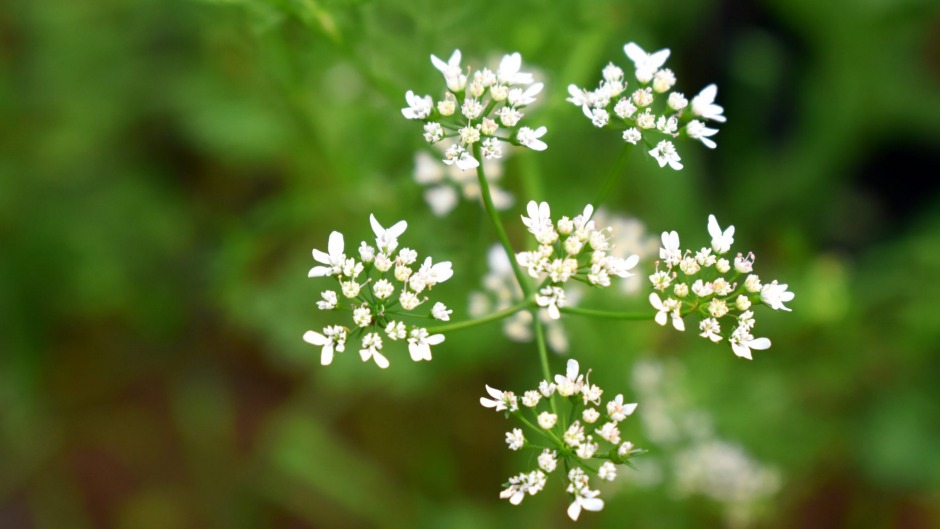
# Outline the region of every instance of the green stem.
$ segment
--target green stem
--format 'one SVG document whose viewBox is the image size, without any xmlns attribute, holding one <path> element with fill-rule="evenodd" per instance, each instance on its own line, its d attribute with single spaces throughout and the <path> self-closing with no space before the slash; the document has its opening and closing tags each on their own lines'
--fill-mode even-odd
<svg viewBox="0 0 940 529">
<path fill-rule="evenodd" d="M 507 308 L 479 318 L 457 322 L 429 328 L 427 330 L 429 334 L 433 334 L 453 331 L 468 328 L 503 319 L 515 313 L 533 306 L 535 301 L 524 301 Z"/>
<path fill-rule="evenodd" d="M 479 142 L 473 144 L 473 155 L 478 160 L 477 173 L 482 197 L 485 209 L 497 233 L 499 239 L 506 252 L 517 281 L 524 294 L 524 298 L 530 298 L 532 293 L 530 284 L 515 258 L 515 253 L 513 250 L 507 234 L 493 203 L 487 179 L 484 170 L 482 161 L 481 146 Z"/>
<path fill-rule="evenodd" d="M 608 174 L 601 190 L 592 204 L 596 210 L 607 198 L 615 185 L 621 174 L 629 152 L 634 146 L 625 142 L 618 158 L 611 170 Z"/>
<path fill-rule="evenodd" d="M 550 383 L 552 379 L 548 359 L 548 352 L 545 337 L 545 328 L 540 318 L 537 310 L 531 310 L 534 323 L 535 338 L 539 354 L 540 361 L 545 381 Z M 550 398 L 550 404 L 553 413 L 557 416 L 557 411 L 555 399 L 555 394 L 553 393 Z"/>
<path fill-rule="evenodd" d="M 645 320 L 653 320 L 654 314 L 644 313 L 614 312 L 601 310 L 572 307 L 564 307 L 559 310 L 563 313 L 611 319 L 628 320 L 640 321 Z"/>
</svg>

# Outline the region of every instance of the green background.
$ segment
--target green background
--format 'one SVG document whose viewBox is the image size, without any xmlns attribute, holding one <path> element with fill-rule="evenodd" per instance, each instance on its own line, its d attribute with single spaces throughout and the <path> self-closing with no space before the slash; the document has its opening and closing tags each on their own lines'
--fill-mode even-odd
<svg viewBox="0 0 940 529">
<path fill-rule="evenodd" d="M 649 157 L 633 155 L 608 207 L 641 218 L 652 234 L 676 228 L 688 244 L 706 244 L 705 219 L 710 212 L 737 228 L 735 250 L 753 249 L 761 277 L 781 279 L 796 293 L 792 313 L 759 312 L 759 328 L 774 344 L 749 363 L 693 335 L 638 322 L 566 320 L 573 353 L 607 392 L 631 394 L 631 367 L 653 358 L 680 371 L 682 406 L 709 413 L 715 433 L 780 473 L 779 492 L 758 502 L 749 521 L 754 527 L 935 527 L 940 525 L 940 204 L 940 11 L 931 0 L 873 0 L 490 2 L 257 0 L 41 2 L 12 0 L 0 17 L 0 528 L 148 528 L 570 527 L 560 480 L 516 508 L 497 496 L 506 477 L 531 467 L 530 457 L 505 450 L 506 420 L 478 406 L 484 384 L 525 390 L 539 380 L 535 347 L 506 341 L 497 325 L 450 335 L 429 363 L 413 364 L 399 348 L 386 372 L 360 362 L 353 346 L 328 368 L 319 367 L 319 351 L 300 340 L 304 331 L 331 323 L 314 306 L 325 283 L 307 279 L 311 248 L 324 249 L 330 230 L 344 231 L 348 247 L 371 236 L 367 215 L 410 221 L 405 240 L 421 253 L 455 262 L 455 277 L 438 289 L 457 315 L 485 271 L 485 252 L 495 238 L 478 206 L 465 202 L 443 220 L 430 214 L 412 177 L 414 153 L 423 147 L 419 126 L 400 117 L 406 89 L 438 96 L 444 85 L 427 58 L 462 49 L 466 64 L 478 65 L 515 50 L 547 82 L 541 106 L 526 119 L 549 127 L 547 151 L 510 157 L 504 182 L 520 203 L 504 217 L 517 244 L 525 239 L 518 216 L 526 199 L 550 200 L 555 211 L 576 213 L 595 193 L 623 143 L 613 132 L 597 130 L 565 99 L 569 83 L 593 87 L 608 60 L 628 69 L 623 43 L 673 50 L 669 65 L 688 95 L 715 81 L 728 119 L 716 137 L 716 152 L 685 143 L 682 172 L 660 170 Z M 629 477 L 604 492 L 606 510 L 582 515 L 581 527 L 719 527 L 732 525 L 722 505 L 700 494 L 681 495 L 668 485 L 633 487 Z M 657 459 L 670 454 L 643 438 L 643 401 L 623 433 Z M 646 307 L 642 298 L 601 297 L 595 306 Z"/>
</svg>

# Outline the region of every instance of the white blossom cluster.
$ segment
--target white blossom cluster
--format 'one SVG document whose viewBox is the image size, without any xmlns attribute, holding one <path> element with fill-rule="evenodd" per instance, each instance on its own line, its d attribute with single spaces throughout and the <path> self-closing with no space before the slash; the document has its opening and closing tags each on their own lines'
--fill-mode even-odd
<svg viewBox="0 0 940 529">
<path fill-rule="evenodd" d="M 486 386 L 489 397 L 479 399 L 483 406 L 516 418 L 538 439 L 538 443 L 529 443 L 520 427 L 506 433 L 506 442 L 510 450 L 529 449 L 539 451 L 537 469 L 511 477 L 499 496 L 517 506 L 527 495 L 534 495 L 542 490 L 547 480 L 547 476 L 561 467 L 571 501 L 567 513 L 572 520 L 577 520 L 582 510 L 600 511 L 605 504 L 599 497 L 599 491 L 590 487 L 590 475 L 611 482 L 617 477 L 618 465 L 629 464 L 630 456 L 640 453 L 631 442 L 623 440 L 620 425 L 637 407 L 637 403 L 625 403 L 621 394 L 603 404 L 603 390 L 589 381 L 588 374 L 580 374 L 577 360 L 570 359 L 564 375 L 556 375 L 553 382 L 542 379 L 537 389 L 525 391 L 521 397 L 510 391 L 503 391 Z M 564 409 L 555 405 L 561 400 Z M 548 443 L 551 447 L 545 448 L 543 443 Z"/>
<path fill-rule="evenodd" d="M 562 285 L 573 279 L 598 287 L 608 287 L 611 283 L 611 276 L 626 278 L 632 275 L 629 271 L 636 266 L 639 258 L 635 254 L 625 258 L 618 257 L 611 253 L 611 228 L 598 228 L 592 218 L 593 208 L 589 203 L 580 214 L 571 219 L 564 215 L 555 224 L 551 218 L 550 205 L 545 202 L 530 201 L 527 206 L 528 217 L 522 216 L 522 221 L 539 245 L 536 250 L 521 252 L 516 255 L 516 260 L 532 277 L 545 281 L 545 286 L 539 290 L 535 298 L 538 305 L 546 308 L 551 319 L 560 318 L 560 308 L 566 306 L 567 297 Z"/>
<path fill-rule="evenodd" d="M 634 145 L 641 141 L 652 149 L 648 151 L 662 167 L 668 165 L 675 170 L 681 170 L 683 166 L 672 140 L 680 136 L 685 136 L 699 141 L 712 150 L 717 144 L 710 138 L 719 131 L 707 126 L 704 120 L 724 122 L 723 108 L 714 103 L 718 88 L 713 84 L 708 85 L 689 101 L 683 93 L 673 90 L 677 78 L 671 69 L 663 68 L 670 53 L 667 48 L 649 54 L 632 41 L 623 47 L 627 57 L 634 63 L 637 85 L 631 89 L 622 69 L 610 62 L 602 71 L 603 79 L 597 88 L 589 91 L 570 84 L 568 101 L 582 108 L 583 113 L 597 128 L 609 127 L 622 132 L 623 140 Z"/>
<path fill-rule="evenodd" d="M 424 122 L 424 139 L 432 145 L 446 139 L 450 140 L 442 162 L 464 170 L 477 168 L 481 162 L 472 152 L 478 143 L 482 159 L 496 159 L 502 156 L 503 142 L 522 146 L 539 151 L 548 147 L 540 138 L 548 131 L 544 126 L 534 129 L 520 125 L 525 109 L 536 101 L 536 96 L 543 90 L 543 83 L 535 83 L 531 73 L 521 72 L 521 55 L 517 53 L 505 55 L 495 72 L 487 68 L 474 71 L 461 67 L 461 50 L 455 50 L 447 62 L 431 54 L 431 62 L 444 76 L 447 87 L 444 97 L 435 102 L 430 95 L 420 96 L 409 90 L 406 94 L 407 107 L 402 109 L 402 114 L 408 119 Z"/>
<path fill-rule="evenodd" d="M 416 154 L 414 178 L 417 183 L 426 186 L 423 196 L 434 214 L 442 218 L 455 208 L 461 196 L 468 200 L 482 200 L 481 189 L 475 173 L 462 170 L 455 165 L 443 166 L 427 152 L 420 151 Z M 499 186 L 498 182 L 503 174 L 503 162 L 508 153 L 502 159 L 484 159 L 483 166 L 494 207 L 498 210 L 504 210 L 509 208 L 515 203 L 512 194 Z"/>
<path fill-rule="evenodd" d="M 746 256 L 740 253 L 731 260 L 723 256 L 729 253 L 733 242 L 734 226 L 722 230 L 714 215 L 709 215 L 708 231 L 712 238 L 710 247 L 704 247 L 696 252 L 681 249 L 677 231 L 663 232 L 660 258 L 655 271 L 649 278 L 655 291 L 649 295 L 650 304 L 657 310 L 655 321 L 664 326 L 669 318 L 676 330 L 685 331 L 684 316 L 695 314 L 700 317 L 699 326 L 700 336 L 717 343 L 727 338 L 735 355 L 748 359 L 752 359 L 751 350 L 767 350 L 772 343 L 766 338 L 755 338 L 752 333 L 755 325 L 754 313 L 751 309 L 756 304 L 764 304 L 775 310 L 791 310 L 783 304 L 794 299 L 794 293 L 787 291 L 787 284 L 780 284 L 775 280 L 769 283 L 762 283 L 758 275 L 752 273 L 755 256 L 750 252 Z"/>
<path fill-rule="evenodd" d="M 334 277 L 337 283 L 337 290 L 324 290 L 317 304 L 318 308 L 325 311 L 351 310 L 353 323 L 352 329 L 339 325 L 331 325 L 324 328 L 323 332 L 307 331 L 302 338 L 307 342 L 321 347 L 321 364 L 328 365 L 333 361 L 334 352 L 343 352 L 349 336 L 361 336 L 360 356 L 365 363 L 371 359 L 381 368 L 387 368 L 390 362 L 382 353 L 383 339 L 407 342 L 410 355 L 414 361 L 431 360 L 431 346 L 445 341 L 442 334 L 430 335 L 426 327 L 405 324 L 402 317 L 424 317 L 448 322 L 452 311 L 439 301 L 431 305 L 424 294 L 453 275 L 450 261 L 434 263 L 430 256 L 419 264 L 417 251 L 406 247 L 398 248 L 398 239 L 408 226 L 404 220 L 386 229 L 371 214 L 370 220 L 375 236 L 375 247 L 362 240 L 358 250 L 358 258 L 347 256 L 343 234 L 334 230 L 329 237 L 328 252 L 313 249 L 313 258 L 318 264 L 309 271 L 308 277 Z M 422 311 L 416 310 L 423 305 L 427 308 Z"/>
</svg>

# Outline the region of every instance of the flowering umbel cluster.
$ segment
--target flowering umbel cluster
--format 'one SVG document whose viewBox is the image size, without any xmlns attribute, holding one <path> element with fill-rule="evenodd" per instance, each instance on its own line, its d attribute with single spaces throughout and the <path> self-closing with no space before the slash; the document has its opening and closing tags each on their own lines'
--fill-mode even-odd
<svg viewBox="0 0 940 529">
<path fill-rule="evenodd" d="M 562 286 L 570 280 L 577 279 L 593 286 L 608 287 L 611 283 L 611 276 L 625 278 L 633 275 L 629 272 L 637 263 L 639 258 L 635 254 L 623 259 L 611 254 L 610 228 L 598 228 L 591 218 L 594 209 L 590 204 L 585 207 L 582 214 L 576 216 L 572 219 L 565 215 L 553 224 L 549 204 L 545 202 L 537 203 L 531 200 L 527 206 L 528 217 L 522 215 L 522 221 L 539 244 L 537 250 L 517 253 L 516 258 L 519 265 L 527 270 L 530 276 L 539 279 L 547 279 L 547 283 L 534 298 L 540 307 L 546 307 L 552 319 L 560 318 L 560 308 L 565 306 L 566 294 Z"/>
<path fill-rule="evenodd" d="M 324 290 L 317 305 L 320 310 L 329 311 L 347 310 L 352 313 L 353 329 L 338 325 L 326 326 L 322 333 L 308 330 L 303 337 L 306 342 L 322 347 L 321 365 L 331 364 L 335 352 L 343 352 L 349 336 L 361 336 L 360 356 L 364 362 L 372 359 L 381 368 L 387 368 L 390 361 L 382 354 L 383 338 L 393 341 L 406 340 L 413 361 L 431 360 L 430 346 L 444 342 L 443 334 L 430 335 L 425 327 L 406 324 L 401 318 L 411 316 L 423 316 L 447 322 L 452 311 L 440 302 L 424 306 L 430 308 L 423 311 L 416 310 L 429 300 L 424 294 L 453 275 L 450 261 L 435 263 L 428 256 L 419 266 L 417 252 L 409 248 L 398 248 L 398 239 L 408 226 L 403 220 L 386 229 L 370 214 L 371 225 L 375 235 L 375 247 L 362 241 L 358 249 L 358 259 L 346 255 L 343 235 L 335 230 L 329 237 L 328 252 L 313 249 L 313 259 L 320 264 L 310 270 L 308 277 L 334 277 L 339 291 Z"/>
<path fill-rule="evenodd" d="M 484 406 L 518 420 L 528 430 L 529 440 L 521 428 L 515 428 L 506 434 L 506 442 L 510 450 L 534 450 L 538 452 L 537 460 L 538 468 L 509 478 L 500 496 L 516 506 L 528 495 L 535 495 L 543 489 L 547 481 L 547 475 L 558 472 L 566 482 L 566 492 L 572 497 L 567 513 L 572 520 L 577 520 L 582 510 L 600 511 L 605 504 L 599 497 L 600 491 L 591 488 L 590 477 L 611 481 L 616 478 L 619 465 L 629 465 L 630 456 L 640 453 L 631 442 L 623 440 L 620 425 L 638 406 L 634 403 L 624 403 L 623 395 L 618 395 L 604 404 L 603 390 L 589 381 L 588 374 L 580 374 L 577 360 L 570 359 L 564 375 L 556 375 L 553 382 L 542 380 L 537 389 L 525 391 L 520 398 L 510 391 L 503 391 L 485 386 L 490 398 L 482 397 L 479 402 Z"/>
<path fill-rule="evenodd" d="M 602 70 L 603 79 L 595 90 L 586 90 L 570 84 L 568 101 L 582 108 L 583 113 L 597 128 L 607 127 L 622 131 L 623 140 L 634 145 L 641 141 L 651 148 L 648 152 L 663 167 L 668 164 L 675 171 L 684 167 L 672 141 L 682 135 L 700 141 L 711 150 L 717 146 L 711 138 L 718 130 L 706 126 L 704 120 L 724 122 L 723 108 L 714 103 L 718 88 L 713 84 L 707 86 L 689 102 L 683 93 L 672 90 L 677 80 L 671 69 L 663 68 L 670 52 L 667 48 L 648 54 L 634 42 L 624 45 L 624 51 L 635 67 L 636 87 L 631 87 L 620 67 L 610 63 Z"/>
<path fill-rule="evenodd" d="M 406 118 L 424 122 L 424 139 L 432 145 L 446 139 L 452 140 L 444 155 L 444 163 L 465 170 L 478 167 L 483 159 L 495 159 L 502 157 L 502 143 L 524 146 L 537 151 L 545 150 L 547 146 L 540 138 L 547 132 L 544 126 L 533 129 L 520 125 L 524 109 L 536 101 L 535 97 L 543 90 L 543 83 L 535 83 L 532 74 L 521 72 L 521 57 L 519 52 L 504 56 L 495 72 L 487 68 L 470 72 L 461 67 L 461 51 L 455 50 L 447 62 L 431 54 L 431 63 L 443 74 L 447 87 L 444 97 L 435 102 L 430 95 L 420 96 L 409 90 L 406 94 L 407 107 L 401 110 Z M 479 156 L 474 154 L 475 147 L 479 147 Z"/>
<path fill-rule="evenodd" d="M 751 350 L 765 350 L 772 344 L 768 338 L 755 338 L 752 333 L 755 325 L 754 313 L 751 309 L 756 305 L 763 304 L 775 310 L 791 310 L 783 304 L 794 299 L 794 293 L 787 291 L 787 284 L 779 284 L 776 280 L 762 284 L 758 275 L 752 273 L 755 257 L 753 253 L 745 255 L 739 253 L 731 260 L 723 256 L 729 253 L 733 243 L 734 226 L 722 230 L 713 214 L 708 218 L 708 231 L 712 238 L 710 247 L 704 247 L 694 253 L 690 250 L 683 250 L 680 246 L 678 233 L 674 231 L 662 233 L 662 245 L 656 271 L 650 278 L 653 288 L 664 295 L 652 292 L 649 297 L 650 303 L 657 311 L 655 321 L 664 326 L 670 318 L 676 330 L 685 331 L 684 316 L 698 315 L 700 335 L 716 343 L 727 340 L 736 356 L 751 359 Z"/>
</svg>

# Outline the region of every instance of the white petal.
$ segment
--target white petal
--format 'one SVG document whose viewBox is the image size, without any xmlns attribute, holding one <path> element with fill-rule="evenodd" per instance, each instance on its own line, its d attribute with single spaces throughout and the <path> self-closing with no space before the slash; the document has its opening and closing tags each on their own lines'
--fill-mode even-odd
<svg viewBox="0 0 940 529">
<path fill-rule="evenodd" d="M 768 349 L 771 345 L 771 341 L 767 338 L 762 337 L 749 341 L 747 345 L 752 349 L 760 350 L 764 350 Z"/>
<path fill-rule="evenodd" d="M 750 349 L 747 346 L 736 343 L 732 343 L 732 348 L 735 355 L 739 357 L 745 358 L 751 360 L 752 358 Z"/>
<path fill-rule="evenodd" d="M 579 365 L 578 361 L 573 359 L 569 359 L 567 363 L 566 370 L 566 375 L 569 380 L 574 381 L 578 374 L 579 370 Z"/>
<path fill-rule="evenodd" d="M 334 354 L 334 349 L 332 341 L 329 341 L 323 348 L 321 352 L 321 365 L 327 366 L 332 362 Z"/>
<path fill-rule="evenodd" d="M 330 340 L 324 336 L 314 331 L 307 331 L 303 336 L 304 341 L 313 345 L 322 346 L 329 342 Z"/>
<path fill-rule="evenodd" d="M 685 326 L 684 322 L 682 318 L 674 314 L 672 318 L 672 323 L 675 329 L 679 331 L 683 331 L 685 330 Z"/>
<path fill-rule="evenodd" d="M 623 410 L 624 414 L 628 416 L 633 414 L 636 409 L 638 405 L 637 403 L 631 403 L 623 406 Z"/>
<path fill-rule="evenodd" d="M 649 295 L 649 300 L 652 306 L 659 311 L 663 311 L 663 305 L 661 300 L 657 293 L 654 292 Z M 657 314 L 657 322 L 659 322 L 659 317 Z M 665 319 L 665 313 L 663 313 L 664 317 Z M 662 325 L 663 323 L 659 323 Z"/>
<path fill-rule="evenodd" d="M 379 368 L 384 369 L 388 368 L 389 362 L 387 358 L 376 350 L 373 354 L 374 359 Z"/>
<path fill-rule="evenodd" d="M 308 277 L 323 277 L 328 276 L 332 274 L 332 267 L 316 266 L 312 268 L 308 273 Z"/>
<path fill-rule="evenodd" d="M 595 498 L 585 498 L 581 500 L 583 509 L 596 512 L 602 510 L 604 505 L 603 499 Z"/>
<path fill-rule="evenodd" d="M 397 238 L 403 234 L 407 227 L 407 222 L 403 220 L 398 222 L 386 230 L 387 233 L 393 237 Z"/>
<path fill-rule="evenodd" d="M 581 511 L 581 505 L 578 499 L 572 502 L 567 510 L 567 514 L 573 521 L 577 521 Z"/>
<path fill-rule="evenodd" d="M 635 63 L 641 62 L 647 59 L 648 55 L 645 51 L 636 44 L 631 42 L 624 46 L 624 51 L 627 56 Z"/>
<path fill-rule="evenodd" d="M 335 258 L 343 254 L 344 254 L 344 239 L 342 234 L 337 231 L 333 231 L 330 236 L 328 244 L 328 251 L 331 257 Z"/>
<path fill-rule="evenodd" d="M 437 334 L 429 336 L 426 340 L 426 343 L 432 345 L 437 345 L 445 341 L 445 336 L 442 334 Z"/>
<path fill-rule="evenodd" d="M 377 220 L 374 216 L 374 214 L 370 214 L 370 223 L 373 230 L 376 236 L 377 237 L 381 237 L 382 234 L 385 233 L 385 229 L 379 224 Z"/>
</svg>

